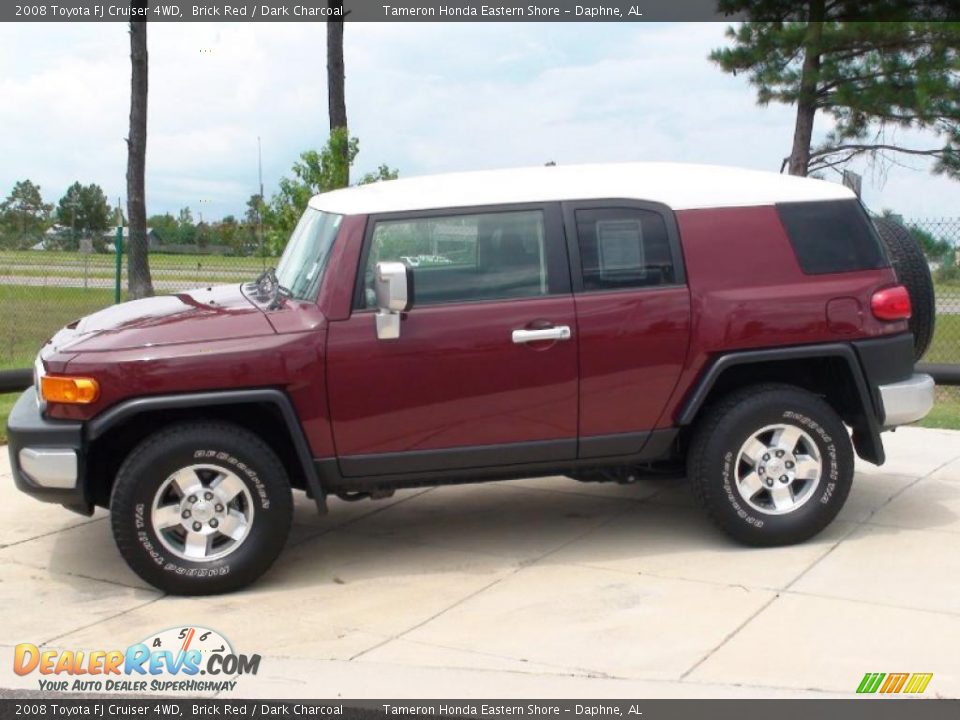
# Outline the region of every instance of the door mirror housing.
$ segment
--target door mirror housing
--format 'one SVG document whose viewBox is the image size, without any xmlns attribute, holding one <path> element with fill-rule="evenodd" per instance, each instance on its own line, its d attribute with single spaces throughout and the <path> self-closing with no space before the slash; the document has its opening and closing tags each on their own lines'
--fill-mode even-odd
<svg viewBox="0 0 960 720">
<path fill-rule="evenodd" d="M 399 339 L 401 314 L 409 310 L 413 301 L 413 273 L 410 267 L 401 262 L 380 262 L 376 264 L 374 284 L 377 307 L 376 320 L 377 337 L 382 340 Z"/>
</svg>

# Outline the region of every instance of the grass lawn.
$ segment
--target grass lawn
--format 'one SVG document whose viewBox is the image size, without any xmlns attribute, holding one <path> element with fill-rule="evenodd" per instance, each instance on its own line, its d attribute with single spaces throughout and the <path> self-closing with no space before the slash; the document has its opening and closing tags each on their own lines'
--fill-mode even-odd
<svg viewBox="0 0 960 720">
<path fill-rule="evenodd" d="M 111 253 L 98 253 L 84 254 L 77 252 L 53 251 L 22 251 L 0 250 L 0 268 L 4 267 L 61 266 L 82 269 L 86 267 L 112 271 L 115 266 L 115 255 Z M 200 267 L 218 267 L 241 268 L 252 270 L 262 269 L 265 262 L 268 266 L 276 264 L 278 258 L 253 256 L 235 256 L 204 254 L 172 254 L 150 253 L 149 260 L 151 270 L 188 270 Z M 126 256 L 123 260 L 124 268 L 126 264 Z"/>
<path fill-rule="evenodd" d="M 0 251 L 0 276 L 9 276 L 29 278 L 48 278 L 51 285 L 56 285 L 58 278 L 83 279 L 111 279 L 115 277 L 115 256 L 108 254 L 82 254 L 74 252 L 48 251 Z M 235 280 L 252 279 L 266 267 L 277 263 L 277 258 L 270 258 L 212 255 L 176 255 L 150 254 L 151 275 L 155 280 L 231 282 Z M 126 258 L 122 266 L 123 277 L 126 277 Z"/>
<path fill-rule="evenodd" d="M 938 363 L 960 363 L 960 315 L 954 315 L 940 314 L 936 319 L 934 337 L 930 347 L 923 358 L 923 362 Z"/>
<path fill-rule="evenodd" d="M 5 443 L 7 439 L 6 436 L 6 423 L 9 413 L 21 393 L 13 393 L 11 394 L 0 394 L 0 444 Z"/>
<path fill-rule="evenodd" d="M 960 430 L 960 388 L 938 388 L 935 406 L 929 415 L 916 425 L 923 427 L 942 428 Z"/>
<path fill-rule="evenodd" d="M 63 326 L 83 316 L 113 304 L 113 290 L 100 289 L 6 286 L 0 284 L 0 369 L 25 368 L 32 367 L 35 356 L 41 345 Z"/>
</svg>

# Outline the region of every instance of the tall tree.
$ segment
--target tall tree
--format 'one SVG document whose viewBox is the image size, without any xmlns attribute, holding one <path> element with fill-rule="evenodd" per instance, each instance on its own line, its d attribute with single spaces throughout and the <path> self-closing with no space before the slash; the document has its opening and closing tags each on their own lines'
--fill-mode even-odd
<svg viewBox="0 0 960 720">
<path fill-rule="evenodd" d="M 113 218 L 108 200 L 100 186 L 93 184 L 83 186 L 78 182 L 74 182 L 60 199 L 56 211 L 57 223 L 71 229 L 74 238 L 82 236 L 89 236 L 103 233 L 110 225 Z"/>
<path fill-rule="evenodd" d="M 742 13 L 751 19 L 727 30 L 733 46 L 714 50 L 709 58 L 728 73 L 746 73 L 757 90 L 758 101 L 762 106 L 774 101 L 797 107 L 792 148 L 784 163 L 791 174 L 802 176 L 821 169 L 837 168 L 858 157 L 887 158 L 898 152 L 935 159 L 934 171 L 960 176 L 960 23 L 917 20 L 921 15 L 904 3 L 893 0 L 719 0 L 719 8 L 726 13 Z M 898 140 L 896 130 L 908 128 L 930 131 L 937 140 L 924 148 Z M 816 114 L 821 111 L 833 116 L 834 126 L 819 145 L 812 146 Z M 926 17 L 949 17 L 950 0 L 927 0 L 922 6 Z M 871 17 L 877 21 L 844 21 L 850 18 Z"/>
<path fill-rule="evenodd" d="M 147 122 L 148 80 L 147 26 L 146 21 L 131 21 L 130 27 L 131 93 L 129 122 L 127 178 L 127 199 L 129 227 L 128 258 L 128 293 L 131 298 L 141 298 L 154 294 L 149 266 L 145 195 L 145 165 Z M 131 8 L 147 8 L 147 0 L 131 0 Z"/>
<path fill-rule="evenodd" d="M 344 137 L 349 137 L 345 98 L 345 74 L 343 41 L 344 35 L 344 0 L 328 0 L 328 7 L 334 11 L 327 20 L 327 73 L 329 128 L 332 138 L 335 131 L 342 130 Z M 352 161 L 348 146 L 345 142 L 338 150 L 341 154 L 346 172 L 334 187 L 347 187 L 349 183 L 349 167 Z"/>
<path fill-rule="evenodd" d="M 40 187 L 27 179 L 16 183 L 7 198 L 0 205 L 0 232 L 4 247 L 19 248 L 28 247 L 36 242 L 42 236 L 48 225 L 53 206 L 43 202 Z"/>
<path fill-rule="evenodd" d="M 342 187 L 350 166 L 359 152 L 359 139 L 347 137 L 345 128 L 333 131 L 325 146 L 320 151 L 310 150 L 301 153 L 300 158 L 292 167 L 293 177 L 280 178 L 279 190 L 264 207 L 264 222 L 269 228 L 266 239 L 270 252 L 276 255 L 281 251 L 304 211 L 310 199 L 314 195 Z M 359 184 L 364 184 L 398 178 L 398 171 L 381 164 L 375 172 L 363 175 Z"/>
</svg>

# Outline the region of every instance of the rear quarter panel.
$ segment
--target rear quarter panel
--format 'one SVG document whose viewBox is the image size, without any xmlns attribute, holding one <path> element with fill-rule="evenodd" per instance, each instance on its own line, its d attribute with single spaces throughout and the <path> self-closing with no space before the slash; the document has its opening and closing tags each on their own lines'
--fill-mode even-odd
<svg viewBox="0 0 960 720">
<path fill-rule="evenodd" d="M 804 275 L 775 207 L 767 206 L 686 210 L 676 212 L 691 296 L 691 345 L 681 377 L 659 426 L 671 426 L 680 406 L 701 373 L 716 355 L 730 351 L 831 342 L 879 336 L 906 331 L 906 322 L 883 322 L 874 318 L 870 310 L 870 298 L 877 289 L 897 283 L 891 267 L 847 273 Z M 828 303 L 842 298 L 843 321 L 839 323 L 833 314 L 828 322 Z"/>
</svg>

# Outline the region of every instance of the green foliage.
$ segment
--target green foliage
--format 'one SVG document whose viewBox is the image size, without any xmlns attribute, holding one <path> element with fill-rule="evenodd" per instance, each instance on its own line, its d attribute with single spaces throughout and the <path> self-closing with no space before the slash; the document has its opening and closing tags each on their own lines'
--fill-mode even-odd
<svg viewBox="0 0 960 720">
<path fill-rule="evenodd" d="M 8 196 L 0 205 L 0 243 L 6 249 L 24 249 L 30 247 L 40 240 L 48 227 L 53 206 L 43 202 L 40 187 L 27 179 L 16 183 Z"/>
<path fill-rule="evenodd" d="M 171 244 L 179 242 L 179 227 L 177 219 L 171 213 L 165 213 L 148 217 L 147 222 L 147 227 L 155 232 L 161 243 L 167 243 Z"/>
<path fill-rule="evenodd" d="M 244 221 L 246 225 L 256 226 L 260 220 L 260 214 L 262 210 L 262 199 L 260 194 L 252 194 L 249 198 L 246 204 L 246 208 L 244 217 Z"/>
<path fill-rule="evenodd" d="M 337 128 L 331 132 L 328 141 L 320 151 L 310 150 L 303 152 L 292 168 L 293 176 L 282 178 L 279 183 L 280 189 L 263 208 L 264 223 L 269 229 L 265 231 L 265 245 L 270 255 L 279 255 L 300 218 L 312 196 L 346 186 L 350 169 L 359 151 L 359 139 L 348 137 L 346 128 Z M 398 177 L 398 171 L 382 164 L 376 172 L 364 174 L 359 184 L 366 184 Z M 248 200 L 248 213 L 253 210 Z"/>
<path fill-rule="evenodd" d="M 926 230 L 915 225 L 910 225 L 908 228 L 917 240 L 921 247 L 926 257 L 930 260 L 934 260 L 938 261 L 954 251 L 954 247 L 950 241 L 944 238 L 936 238 L 933 234 Z"/>
<path fill-rule="evenodd" d="M 752 20 L 726 30 L 733 46 L 712 51 L 709 58 L 727 73 L 745 73 L 756 88 L 758 103 L 807 104 L 832 116 L 835 125 L 822 144 L 812 149 L 807 171 L 840 166 L 857 156 L 880 157 L 889 152 L 902 152 L 935 158 L 935 171 L 960 177 L 960 22 L 843 22 L 836 18 L 856 16 L 904 20 L 911 8 L 891 0 L 720 0 L 720 11 L 744 14 Z M 892 136 L 898 128 L 925 129 L 938 138 L 938 146 L 922 148 L 900 146 Z M 926 11 L 949 13 L 950 0 L 928 0 Z"/>
<path fill-rule="evenodd" d="M 934 272 L 934 279 L 936 283 L 950 284 L 954 284 L 960 281 L 960 268 L 957 264 L 954 256 L 951 253 L 950 257 L 945 255 L 941 257 L 941 263 Z"/>
<path fill-rule="evenodd" d="M 256 234 L 256 221 L 240 223 L 234 216 L 228 215 L 218 222 L 206 222 L 194 223 L 192 212 L 189 208 L 182 208 L 176 217 L 169 213 L 151 216 L 148 220 L 148 228 L 152 229 L 160 241 L 160 248 L 154 250 L 160 252 L 164 250 L 182 252 L 189 251 L 222 253 L 225 251 L 233 255 L 248 255 L 256 253 L 258 245 Z"/>
<path fill-rule="evenodd" d="M 103 191 L 98 185 L 92 183 L 86 186 L 74 182 L 59 201 L 56 211 L 57 222 L 67 230 L 59 236 L 58 247 L 68 250 L 76 249 L 80 237 L 93 237 L 97 244 L 102 244 L 102 233 L 110 227 L 113 217 L 111 208 Z"/>
<path fill-rule="evenodd" d="M 386 180 L 396 180 L 399 176 L 399 170 L 391 168 L 385 164 L 381 164 L 375 172 L 369 172 L 364 174 L 357 183 L 359 185 L 364 185 Z"/>
</svg>

